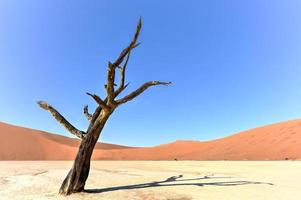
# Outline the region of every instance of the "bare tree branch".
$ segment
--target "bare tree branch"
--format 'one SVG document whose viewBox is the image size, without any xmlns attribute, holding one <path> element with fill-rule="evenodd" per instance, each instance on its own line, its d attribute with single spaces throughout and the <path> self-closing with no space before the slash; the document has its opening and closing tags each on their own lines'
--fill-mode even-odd
<svg viewBox="0 0 301 200">
<path fill-rule="evenodd" d="M 132 49 L 137 47 L 140 43 L 135 44 L 137 43 L 136 42 L 140 33 L 141 28 L 142 26 L 142 22 L 141 18 L 140 18 L 137 25 L 135 34 L 129 46 L 123 50 L 117 59 L 113 64 L 115 66 L 119 66 L 123 61 L 126 56 L 131 50 Z"/>
<path fill-rule="evenodd" d="M 140 18 L 137 26 L 135 34 L 131 42 L 128 47 L 124 49 L 114 63 L 109 62 L 108 66 L 107 79 L 107 83 L 106 87 L 108 98 L 108 103 L 109 105 L 113 103 L 114 103 L 114 98 L 123 91 L 124 87 L 125 74 L 125 70 L 129 59 L 130 53 L 132 49 L 137 47 L 140 43 L 135 44 L 137 40 L 141 29 L 142 23 Z M 122 63 L 125 57 L 127 57 L 124 65 L 121 69 L 121 82 L 119 87 L 115 93 L 114 91 L 115 71 L 117 67 L 119 67 Z"/>
<path fill-rule="evenodd" d="M 125 83 L 125 74 L 127 65 L 130 57 L 131 51 L 133 49 L 140 45 L 140 43 L 136 43 L 142 26 L 141 18 L 140 18 L 136 28 L 136 31 L 134 36 L 131 42 L 128 47 L 123 50 L 116 61 L 115 61 L 113 65 L 120 68 L 120 82 L 119 86 L 116 90 L 114 96 L 115 97 L 116 97 L 126 88 Z M 122 63 L 125 57 L 126 57 L 125 63 L 124 63 L 123 67 L 119 67 Z"/>
<path fill-rule="evenodd" d="M 129 51 L 129 53 L 127 55 L 125 63 L 124 63 L 123 67 L 120 68 L 120 83 L 118 88 L 115 92 L 115 97 L 116 97 L 126 88 L 128 84 L 125 87 L 125 73 L 128 62 L 130 57 L 131 51 Z"/>
<path fill-rule="evenodd" d="M 92 94 L 87 92 L 86 94 L 90 96 L 100 105 L 102 109 L 108 109 L 108 105 L 107 107 L 106 102 L 103 101 L 100 97 L 95 94 Z"/>
<path fill-rule="evenodd" d="M 91 118 L 90 124 L 86 132 L 88 133 L 93 126 L 95 122 L 100 114 L 102 110 L 102 107 L 100 106 L 98 106 L 95 110 L 93 114 L 92 119 Z M 107 102 L 107 98 L 105 98 L 104 101 L 105 105 Z"/>
<path fill-rule="evenodd" d="M 115 98 L 124 90 L 127 88 L 130 83 L 128 83 L 124 85 L 123 86 L 118 88 L 115 92 Z"/>
<path fill-rule="evenodd" d="M 86 133 L 77 129 L 70 123 L 55 109 L 49 104 L 43 101 L 39 101 L 37 102 L 40 107 L 51 113 L 54 118 L 65 128 L 71 133 L 75 135 L 76 136 L 81 139 L 84 138 Z"/>
<path fill-rule="evenodd" d="M 114 96 L 114 89 L 115 73 L 116 65 L 113 65 L 110 61 L 108 64 L 107 81 L 106 89 L 107 91 L 108 103 L 111 104 L 109 103 L 113 102 Z"/>
<path fill-rule="evenodd" d="M 73 134 L 82 139 L 75 159 L 72 167 L 67 176 L 64 180 L 60 188 L 59 193 L 63 195 L 69 195 L 72 193 L 82 192 L 85 188 L 85 184 L 89 174 L 92 154 L 101 133 L 108 119 L 118 106 L 131 100 L 143 93 L 147 89 L 152 86 L 159 85 L 168 85 L 172 83 L 170 82 L 151 81 L 145 83 L 136 90 L 129 94 L 118 100 L 115 100 L 120 93 L 124 91 L 128 84 L 126 84 L 126 69 L 133 49 L 140 45 L 137 41 L 142 25 L 140 18 L 134 35 L 129 45 L 122 51 L 115 61 L 109 62 L 107 68 L 107 79 L 105 85 L 105 89 L 108 96 L 103 100 L 95 94 L 86 93 L 90 96 L 98 103 L 97 107 L 94 111 L 93 115 L 89 114 L 88 106 L 85 106 L 83 111 L 89 122 L 89 126 L 85 132 L 78 130 L 65 119 L 59 112 L 46 102 L 40 101 L 38 103 L 40 107 L 50 112 L 57 121 L 69 131 Z M 120 81 L 119 86 L 115 84 L 116 67 L 120 70 Z"/>
<path fill-rule="evenodd" d="M 90 121 L 89 127 L 88 128 L 86 132 L 88 133 L 93 126 L 96 120 L 100 114 L 102 109 L 101 106 L 98 106 L 95 110 Z"/>
<path fill-rule="evenodd" d="M 116 101 L 118 105 L 125 103 L 128 101 L 132 100 L 133 99 L 142 93 L 147 89 L 152 86 L 159 85 L 168 85 L 172 83 L 170 82 L 166 82 L 154 81 L 150 81 L 145 83 L 136 90 L 122 98 Z"/>
<path fill-rule="evenodd" d="M 89 113 L 88 109 L 88 105 L 85 105 L 84 108 L 84 113 L 86 117 L 88 120 L 89 121 L 91 121 L 92 117 L 93 116 Z"/>
</svg>

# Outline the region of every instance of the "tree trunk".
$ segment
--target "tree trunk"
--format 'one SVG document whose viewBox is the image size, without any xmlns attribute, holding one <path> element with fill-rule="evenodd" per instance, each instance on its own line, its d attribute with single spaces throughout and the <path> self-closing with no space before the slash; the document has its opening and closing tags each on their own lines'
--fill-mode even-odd
<svg viewBox="0 0 301 200">
<path fill-rule="evenodd" d="M 125 90 L 129 83 L 125 84 L 125 73 L 129 58 L 132 50 L 138 46 L 137 40 L 141 29 L 142 23 L 140 18 L 136 28 L 136 32 L 129 45 L 122 51 L 117 59 L 113 62 L 108 62 L 107 73 L 107 82 L 105 85 L 107 96 L 104 100 L 95 94 L 87 93 L 90 96 L 99 104 L 93 115 L 90 114 L 88 110 L 88 104 L 84 108 L 84 113 L 90 123 L 87 131 L 85 132 L 76 128 L 51 105 L 43 101 L 37 101 L 38 105 L 43 109 L 51 113 L 52 116 L 64 127 L 71 133 L 81 139 L 81 141 L 79 149 L 72 167 L 63 182 L 60 188 L 59 193 L 64 195 L 68 195 L 72 193 L 80 192 L 84 190 L 85 184 L 89 174 L 90 168 L 90 162 L 94 147 L 106 122 L 109 117 L 117 107 L 127 102 L 132 100 L 141 94 L 150 87 L 158 85 L 168 85 L 172 82 L 150 81 L 145 83 L 138 88 L 138 89 L 119 99 L 115 99 Z M 115 75 L 116 69 L 120 69 L 120 83 L 118 87 L 115 83 Z M 118 88 L 114 88 L 116 85 Z"/>
<path fill-rule="evenodd" d="M 84 190 L 86 180 L 87 180 L 89 174 L 90 168 L 90 162 L 94 147 L 105 124 L 110 114 L 106 113 L 103 112 L 101 116 L 102 116 L 100 120 L 97 121 L 94 127 L 87 133 L 86 137 L 82 139 L 79 149 L 72 167 L 69 172 L 67 176 L 64 180 L 60 188 L 59 193 L 64 195 L 68 195 L 72 193 L 81 192 Z"/>
</svg>

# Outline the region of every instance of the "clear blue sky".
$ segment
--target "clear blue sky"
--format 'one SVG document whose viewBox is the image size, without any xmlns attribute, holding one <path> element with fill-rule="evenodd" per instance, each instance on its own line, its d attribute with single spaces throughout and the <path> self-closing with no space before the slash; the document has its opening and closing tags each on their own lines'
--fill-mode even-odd
<svg viewBox="0 0 301 200">
<path fill-rule="evenodd" d="M 81 110 L 86 103 L 92 109 L 96 105 L 84 92 L 93 92 L 103 96 L 107 60 L 114 60 L 122 48 L 126 46 L 133 35 L 138 18 L 142 15 L 143 25 L 140 40 L 142 44 L 132 55 L 128 68 L 127 78 L 131 83 L 127 93 L 146 81 L 153 80 L 173 81 L 173 86 L 152 88 L 136 99 L 119 108 L 110 119 L 101 136 L 101 140 L 106 142 L 137 146 L 150 146 L 180 139 L 203 140 L 215 139 L 243 130 L 267 124 L 301 117 L 301 0 L 254 0 L 250 1 L 232 0 L 186 1 L 119 1 L 109 0 L 105 1 L 19 0 L 1 0 L 0 8 L 0 121 L 66 135 L 71 137 L 49 114 L 36 105 L 36 100 L 45 100 L 54 106 L 71 122 L 84 131 L 88 123 Z"/>
</svg>

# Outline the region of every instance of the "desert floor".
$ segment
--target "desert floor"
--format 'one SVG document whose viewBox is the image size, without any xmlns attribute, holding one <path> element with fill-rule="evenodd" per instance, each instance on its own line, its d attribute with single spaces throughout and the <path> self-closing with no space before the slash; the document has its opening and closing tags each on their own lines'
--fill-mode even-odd
<svg viewBox="0 0 301 200">
<path fill-rule="evenodd" d="M 0 161 L 0 199 L 72 199 L 85 199 L 136 200 L 140 199 L 147 200 L 188 200 L 192 199 L 221 200 L 290 200 L 301 199 L 301 161 L 296 161 L 180 161 L 92 161 L 92 168 L 86 186 L 87 192 L 76 194 L 66 197 L 57 195 L 60 184 L 67 173 L 72 164 L 72 161 Z"/>
</svg>

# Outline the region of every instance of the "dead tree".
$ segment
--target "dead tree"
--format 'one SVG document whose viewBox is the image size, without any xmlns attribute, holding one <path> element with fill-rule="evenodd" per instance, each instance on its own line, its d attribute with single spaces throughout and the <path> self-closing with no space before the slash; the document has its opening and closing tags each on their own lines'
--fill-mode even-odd
<svg viewBox="0 0 301 200">
<path fill-rule="evenodd" d="M 90 162 L 93 150 L 97 142 L 101 132 L 110 116 L 117 107 L 133 99 L 141 94 L 147 89 L 152 86 L 159 85 L 168 85 L 172 82 L 150 81 L 145 83 L 136 90 L 121 98 L 117 99 L 117 98 L 124 90 L 128 86 L 125 82 L 126 69 L 132 50 L 138 46 L 137 40 L 142 26 L 141 19 L 139 19 L 135 34 L 130 43 L 120 54 L 118 58 L 113 62 L 109 62 L 107 68 L 107 79 L 105 87 L 107 98 L 101 99 L 97 94 L 86 93 L 95 100 L 98 105 L 93 114 L 89 114 L 88 110 L 88 106 L 84 106 L 84 113 L 89 121 L 89 125 L 86 131 L 79 130 L 69 122 L 53 107 L 49 104 L 43 101 L 39 101 L 37 102 L 39 106 L 47 111 L 49 111 L 56 120 L 71 133 L 81 139 L 80 146 L 72 167 L 67 176 L 64 180 L 60 188 L 59 193 L 64 195 L 68 195 L 72 193 L 80 192 L 84 190 L 86 180 L 89 174 L 90 166 Z M 117 86 L 115 82 L 116 70 L 120 72 L 120 82 Z"/>
</svg>

